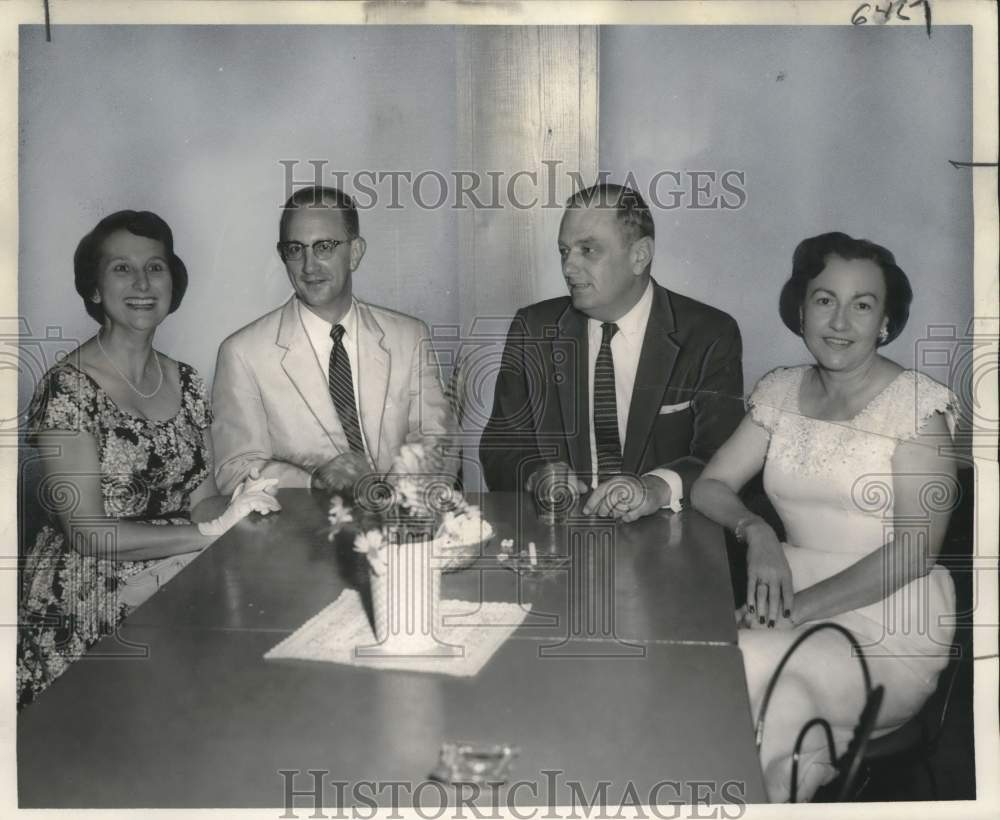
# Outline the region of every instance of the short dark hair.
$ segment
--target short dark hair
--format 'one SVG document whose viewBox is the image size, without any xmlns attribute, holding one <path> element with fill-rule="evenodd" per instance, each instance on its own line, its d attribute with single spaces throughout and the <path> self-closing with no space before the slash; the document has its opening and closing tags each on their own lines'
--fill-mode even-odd
<svg viewBox="0 0 1000 820">
<path fill-rule="evenodd" d="M 74 255 L 74 280 L 76 290 L 83 300 L 87 313 L 99 323 L 104 324 L 105 316 L 103 305 L 93 301 L 99 274 L 98 267 L 104 243 L 109 236 L 119 230 L 125 230 L 134 235 L 157 240 L 163 244 L 172 281 L 172 293 L 169 313 L 174 312 L 180 305 L 188 285 L 188 274 L 185 264 L 174 252 L 172 231 L 168 224 L 155 213 L 147 211 L 122 210 L 105 217 L 80 241 Z"/>
<path fill-rule="evenodd" d="M 886 288 L 887 338 L 876 343 L 880 346 L 890 343 L 900 334 L 907 324 L 913 293 L 908 277 L 896 263 L 894 256 L 887 248 L 865 239 L 856 239 L 842 232 L 829 232 L 805 239 L 796 247 L 793 256 L 792 274 L 782 288 L 779 301 L 779 313 L 785 325 L 795 334 L 801 336 L 800 310 L 805 300 L 809 282 L 824 270 L 831 256 L 847 261 L 868 260 L 877 265 L 882 272 Z"/>
<path fill-rule="evenodd" d="M 349 239 L 354 240 L 360 235 L 358 210 L 352 197 L 337 188 L 322 186 L 311 186 L 306 188 L 299 189 L 290 196 L 283 206 L 279 229 L 279 236 L 284 236 L 288 222 L 295 209 L 302 207 L 328 207 L 340 210 Z"/>
<path fill-rule="evenodd" d="M 655 238 L 655 228 L 651 213 L 645 201 L 637 191 L 619 184 L 602 182 L 576 192 L 567 199 L 566 208 L 587 207 L 595 204 L 599 207 L 611 207 L 617 210 L 618 223 L 626 240 L 630 243 L 644 237 Z"/>
</svg>

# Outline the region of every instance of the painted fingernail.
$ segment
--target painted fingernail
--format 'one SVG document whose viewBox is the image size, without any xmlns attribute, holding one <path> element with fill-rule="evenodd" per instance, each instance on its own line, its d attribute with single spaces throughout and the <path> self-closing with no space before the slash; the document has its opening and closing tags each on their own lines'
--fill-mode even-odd
<svg viewBox="0 0 1000 820">
<path fill-rule="evenodd" d="M 755 613 L 755 609 L 754 605 L 749 605 L 748 607 L 748 611 L 751 615 Z"/>
<path fill-rule="evenodd" d="M 790 614 L 791 614 L 789 609 L 785 609 L 783 612 L 783 617 L 788 618 L 790 618 Z"/>
<path fill-rule="evenodd" d="M 773 628 L 775 625 L 775 621 L 773 620 L 769 620 L 768 623 L 768 628 Z"/>
<path fill-rule="evenodd" d="M 765 622 L 765 617 L 760 615 L 759 620 L 760 625 L 763 625 Z"/>
</svg>

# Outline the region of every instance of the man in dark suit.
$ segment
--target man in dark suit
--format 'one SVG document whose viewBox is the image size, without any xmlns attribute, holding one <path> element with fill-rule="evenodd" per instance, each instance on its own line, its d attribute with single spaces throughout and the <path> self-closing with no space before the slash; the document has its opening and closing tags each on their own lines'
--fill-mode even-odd
<svg viewBox="0 0 1000 820">
<path fill-rule="evenodd" d="M 736 428 L 744 412 L 740 334 L 736 322 L 724 312 L 661 287 L 650 276 L 654 247 L 654 224 L 649 210 L 639 193 L 619 185 L 601 184 L 578 192 L 568 200 L 559 235 L 559 251 L 570 296 L 543 301 L 519 310 L 509 331 L 496 386 L 493 411 L 480 442 L 480 460 L 490 490 L 531 490 L 544 468 L 556 472 L 582 492 L 593 489 L 583 511 L 631 521 L 665 507 L 680 510 L 705 463 Z"/>
</svg>

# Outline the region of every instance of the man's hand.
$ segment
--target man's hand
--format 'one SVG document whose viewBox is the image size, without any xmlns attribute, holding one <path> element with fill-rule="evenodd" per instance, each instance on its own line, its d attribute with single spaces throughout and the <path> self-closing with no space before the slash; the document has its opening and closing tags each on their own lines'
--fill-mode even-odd
<svg viewBox="0 0 1000 820">
<path fill-rule="evenodd" d="M 372 467 L 368 460 L 363 454 L 352 451 L 334 457 L 316 469 L 312 475 L 312 488 L 333 492 L 350 488 L 362 477 L 372 471 Z"/>
<path fill-rule="evenodd" d="M 628 523 L 653 513 L 670 502 L 670 489 L 666 482 L 654 475 L 647 475 L 640 477 L 621 475 L 612 478 L 598 486 L 584 505 L 583 514 L 609 517 Z"/>
<path fill-rule="evenodd" d="M 555 487 L 567 486 L 574 489 L 577 494 L 583 494 L 589 489 L 586 483 L 578 478 L 569 464 L 560 461 L 545 463 L 533 471 L 528 477 L 525 484 L 525 490 L 532 493 L 541 480 Z"/>
</svg>

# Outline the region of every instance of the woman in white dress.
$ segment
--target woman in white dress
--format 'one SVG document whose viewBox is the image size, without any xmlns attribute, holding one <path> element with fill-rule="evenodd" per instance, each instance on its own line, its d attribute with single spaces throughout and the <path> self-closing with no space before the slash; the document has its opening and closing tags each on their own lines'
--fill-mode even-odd
<svg viewBox="0 0 1000 820">
<path fill-rule="evenodd" d="M 953 639 L 954 588 L 948 571 L 934 564 L 958 493 L 955 462 L 943 453 L 951 442 L 955 398 L 945 386 L 878 353 L 904 329 L 913 295 L 908 280 L 886 248 L 839 233 L 828 233 L 802 241 L 794 253 L 792 275 L 781 292 L 780 313 L 785 324 L 804 340 L 815 364 L 777 369 L 762 377 L 750 397 L 750 412 L 705 469 L 692 491 L 692 504 L 747 544 L 747 604 L 736 613 L 754 720 L 758 716 L 764 692 L 782 656 L 803 631 L 820 622 L 833 621 L 848 629 L 862 646 L 875 684 L 886 686 L 876 730 L 886 732 L 909 719 L 933 691 Z M 838 756 L 846 750 L 866 698 L 858 660 L 845 637 L 829 629 L 807 639 L 785 668 L 769 703 L 760 755 L 769 798 L 776 803 L 790 799 L 791 756 L 800 728 L 813 717 L 823 717 L 831 724 Z M 807 799 L 834 774 L 821 727 L 815 726 L 804 739 L 797 800 Z M 744 507 L 736 493 L 763 467 L 765 488 L 786 529 L 787 543 L 781 543 L 772 527 Z"/>
</svg>

